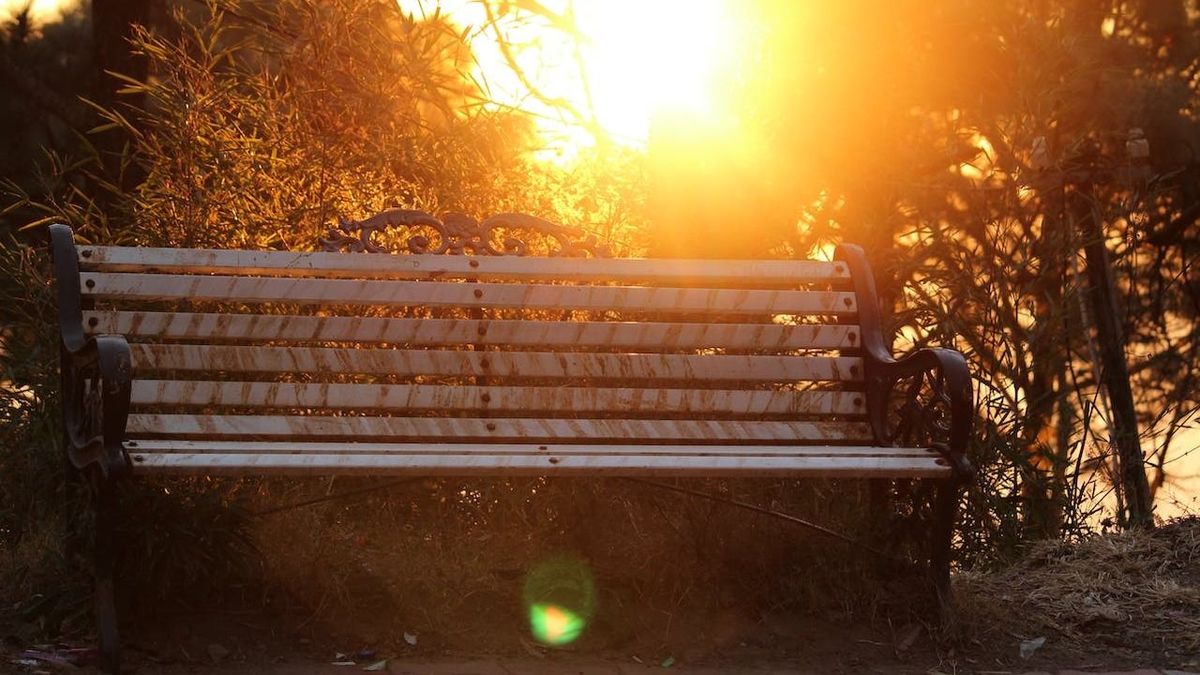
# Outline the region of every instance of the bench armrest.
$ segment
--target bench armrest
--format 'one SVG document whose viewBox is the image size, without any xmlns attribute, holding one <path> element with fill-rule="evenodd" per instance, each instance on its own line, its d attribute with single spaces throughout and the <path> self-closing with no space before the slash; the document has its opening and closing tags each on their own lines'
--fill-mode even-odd
<svg viewBox="0 0 1200 675">
<path fill-rule="evenodd" d="M 926 446 L 938 449 L 962 478 L 971 479 L 975 472 L 966 456 L 973 425 L 973 399 L 970 376 L 963 355 L 954 350 L 934 348 L 919 350 L 898 360 L 868 357 L 865 369 L 869 417 L 874 432 L 880 441 L 895 445 Z M 893 408 L 897 386 L 902 384 L 905 390 L 898 408 Z"/>
<path fill-rule="evenodd" d="M 57 288 L 60 331 L 61 400 L 68 457 L 74 467 L 82 469 L 95 463 L 106 477 L 114 478 L 129 473 L 130 463 L 122 445 L 129 410 L 132 374 L 130 349 L 124 337 L 119 335 L 85 336 L 82 324 L 82 300 L 80 290 L 78 260 L 71 230 L 65 225 L 56 224 L 50 227 L 50 245 Z"/>
<path fill-rule="evenodd" d="M 848 264 L 857 298 L 864 362 L 864 377 L 868 418 L 877 442 L 886 445 L 922 446 L 937 449 L 952 467 L 959 478 L 971 479 L 975 471 L 966 456 L 974 421 L 974 405 L 970 374 L 963 354 L 950 349 L 924 348 L 898 359 L 894 359 L 883 337 L 881 316 L 873 274 L 863 251 L 859 246 L 846 244 L 839 247 L 836 257 Z M 903 397 L 896 396 L 897 386 L 905 381 Z"/>
</svg>

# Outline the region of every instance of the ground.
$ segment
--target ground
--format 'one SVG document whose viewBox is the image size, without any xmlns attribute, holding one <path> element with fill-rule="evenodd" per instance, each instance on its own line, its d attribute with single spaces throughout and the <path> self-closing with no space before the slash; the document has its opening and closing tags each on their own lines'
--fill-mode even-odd
<svg viewBox="0 0 1200 675">
<path fill-rule="evenodd" d="M 416 643 L 379 636 L 388 647 L 373 648 L 345 636 L 324 638 L 331 627 L 243 610 L 208 611 L 165 616 L 157 627 L 140 626 L 126 644 L 125 659 L 127 672 L 211 675 L 345 675 L 375 666 L 377 672 L 419 675 L 635 675 L 676 671 L 693 675 L 795 673 L 804 675 L 853 673 L 944 674 L 972 673 L 996 675 L 1011 673 L 1136 672 L 1140 675 L 1155 675 L 1200 672 L 1200 657 L 1150 665 L 1126 654 L 1097 652 L 1050 640 L 1023 660 L 1019 654 L 1022 641 L 1015 635 L 1004 643 L 986 644 L 977 641 L 954 649 L 934 642 L 923 626 L 854 625 L 821 623 L 802 617 L 771 617 L 755 624 L 725 629 L 742 632 L 723 645 L 702 644 L 675 654 L 649 647 L 623 652 L 582 653 L 568 649 L 550 650 L 522 637 L 505 653 L 465 653 L 425 647 L 419 636 L 410 636 Z M 30 646 L 8 642 L 2 660 L 13 673 L 64 672 L 47 662 L 26 666 L 15 663 Z M 75 672 L 95 672 L 88 666 Z"/>
<path fill-rule="evenodd" d="M 1073 542 L 1050 541 L 1031 547 L 1017 563 L 998 570 L 955 574 L 956 621 L 943 625 L 917 604 L 925 594 L 907 596 L 891 586 L 877 589 L 879 602 L 850 606 L 777 602 L 749 592 L 747 567 L 731 567 L 725 576 L 691 577 L 673 605 L 656 604 L 652 586 L 635 593 L 601 594 L 594 617 L 578 639 L 561 648 L 547 648 L 534 641 L 520 591 L 522 577 L 505 567 L 479 574 L 467 547 L 444 551 L 416 566 L 410 558 L 357 539 L 311 560 L 282 548 L 306 573 L 270 590 L 254 583 L 228 587 L 223 595 L 192 594 L 187 602 L 128 595 L 122 624 L 127 671 L 142 673 L 233 675 L 252 673 L 315 675 L 364 671 L 471 675 L 548 674 L 627 675 L 644 672 L 728 673 L 842 673 L 999 674 L 1089 672 L 1200 673 L 1200 517 L 1175 520 L 1150 531 L 1096 535 Z M 88 661 L 94 639 L 83 621 L 57 645 L 38 645 L 47 631 L 13 620 L 17 611 L 0 612 L 0 668 L 22 673 L 57 672 L 54 661 Z M 676 556 L 656 565 L 666 573 L 646 578 L 656 585 L 687 578 Z M 798 588 L 851 577 L 841 565 L 825 578 L 815 568 L 796 580 Z M 569 576 L 555 576 L 554 593 L 578 590 Z M 601 586 L 612 587 L 613 574 L 603 574 Z M 333 576 L 342 582 L 312 589 Z M 332 551 L 353 554 L 331 559 Z"/>
</svg>

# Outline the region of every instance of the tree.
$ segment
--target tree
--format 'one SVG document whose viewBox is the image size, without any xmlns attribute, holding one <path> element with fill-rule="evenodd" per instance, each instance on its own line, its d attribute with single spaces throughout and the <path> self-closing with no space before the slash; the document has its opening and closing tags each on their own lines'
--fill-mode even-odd
<svg viewBox="0 0 1200 675">
<path fill-rule="evenodd" d="M 1090 305 L 1081 251 L 1090 244 L 1106 246 L 1115 277 L 1118 332 L 1126 336 L 1138 423 L 1159 471 L 1152 485 L 1166 480 L 1162 464 L 1199 402 L 1190 384 L 1195 376 L 1198 317 L 1191 266 L 1196 254 L 1197 167 L 1189 149 L 1195 146 L 1195 27 L 1182 2 L 981 1 L 817 4 L 759 0 L 733 29 L 752 36 L 757 47 L 731 69 L 724 126 L 732 131 L 714 147 L 674 127 L 661 141 L 658 170 L 658 230 L 674 242 L 704 241 L 704 251 L 773 250 L 802 255 L 836 239 L 864 242 L 881 272 L 882 295 L 894 305 L 893 324 L 900 342 L 954 344 L 975 362 L 985 424 L 976 455 L 986 470 L 969 509 L 964 542 L 973 550 L 1087 527 L 1098 499 L 1115 488 L 1120 522 L 1146 522 L 1141 461 L 1114 466 L 1115 421 L 1096 388 L 1102 376 L 1096 307 Z M 1142 129 L 1152 151 L 1144 176 L 1133 170 L 1126 145 L 1133 128 Z M 1086 148 L 1095 149 L 1086 190 L 1072 177 Z M 1079 229 L 1092 219 L 1103 228 Z"/>
</svg>

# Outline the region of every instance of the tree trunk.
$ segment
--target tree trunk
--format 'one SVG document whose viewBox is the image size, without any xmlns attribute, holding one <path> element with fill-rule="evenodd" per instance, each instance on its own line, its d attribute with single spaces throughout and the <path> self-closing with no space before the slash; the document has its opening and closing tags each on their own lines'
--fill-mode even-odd
<svg viewBox="0 0 1200 675">
<path fill-rule="evenodd" d="M 1108 393 L 1111 408 L 1110 439 L 1120 463 L 1119 480 L 1124 495 L 1125 511 L 1122 520 L 1127 527 L 1153 527 L 1151 492 L 1146 474 L 1124 345 L 1114 284 L 1102 227 L 1095 215 L 1088 188 L 1082 188 L 1072 194 L 1073 210 L 1084 238 L 1084 251 L 1090 288 L 1088 293 L 1097 337 L 1101 371 L 1098 375 L 1098 381 Z"/>
<path fill-rule="evenodd" d="M 119 81 L 110 73 L 117 73 L 143 82 L 149 73 L 145 57 L 133 53 L 130 41 L 135 25 L 150 25 L 154 6 L 161 0 L 92 0 L 92 21 L 94 62 L 97 74 L 93 99 L 105 109 L 117 109 Z M 144 171 L 135 163 L 126 160 L 126 135 L 116 131 L 110 131 L 97 136 L 96 145 L 108 184 L 117 185 L 124 194 L 130 192 L 144 180 Z M 109 221 L 122 221 L 122 202 L 101 185 L 90 191 L 95 195 L 97 205 Z M 120 97 L 120 103 L 141 109 L 144 103 L 144 94 L 125 94 Z M 130 118 L 136 124 L 136 115 Z"/>
<path fill-rule="evenodd" d="M 117 81 L 109 73 L 118 73 L 139 80 L 144 80 L 147 74 L 147 64 L 145 58 L 133 53 L 129 41 L 135 25 L 150 25 L 153 0 L 92 0 L 92 19 L 94 62 L 98 71 L 96 101 L 108 108 L 116 102 Z"/>
</svg>

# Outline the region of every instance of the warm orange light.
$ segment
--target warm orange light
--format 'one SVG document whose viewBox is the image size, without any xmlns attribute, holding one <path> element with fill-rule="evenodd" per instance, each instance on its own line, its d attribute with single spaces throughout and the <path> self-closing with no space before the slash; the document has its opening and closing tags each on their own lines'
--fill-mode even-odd
<svg viewBox="0 0 1200 675">
<path fill-rule="evenodd" d="M 726 0 L 543 0 L 540 5 L 560 17 L 574 17 L 575 34 L 549 26 L 543 17 L 497 22 L 511 48 L 509 53 L 532 83 L 548 98 L 564 100 L 587 120 L 593 120 L 612 140 L 626 145 L 645 146 L 652 119 L 681 115 L 693 121 L 714 115 L 714 80 L 731 49 Z M 496 36 L 480 3 L 472 0 L 399 0 L 400 8 L 418 17 L 432 15 L 435 9 L 457 25 L 477 28 L 468 32 L 478 65 L 476 76 L 488 85 L 486 94 L 496 105 L 520 107 L 539 116 L 539 125 L 559 154 L 569 154 L 593 140 L 578 122 L 535 100 L 512 73 L 505 56 L 495 45 Z"/>
<path fill-rule="evenodd" d="M 0 21 L 9 21 L 28 6 L 32 21 L 36 24 L 48 23 L 59 19 L 66 13 L 74 9 L 80 4 L 80 0 L 0 0 Z"/>
<path fill-rule="evenodd" d="M 721 56 L 728 48 L 723 30 L 726 20 L 722 0 L 697 0 L 682 2 L 668 0 L 620 1 L 591 0 L 579 3 L 576 9 L 579 25 L 586 39 L 584 51 L 586 70 L 599 123 L 621 141 L 644 145 L 648 135 L 650 121 L 654 116 L 683 113 L 693 118 L 712 114 L 714 101 L 713 82 Z"/>
</svg>

